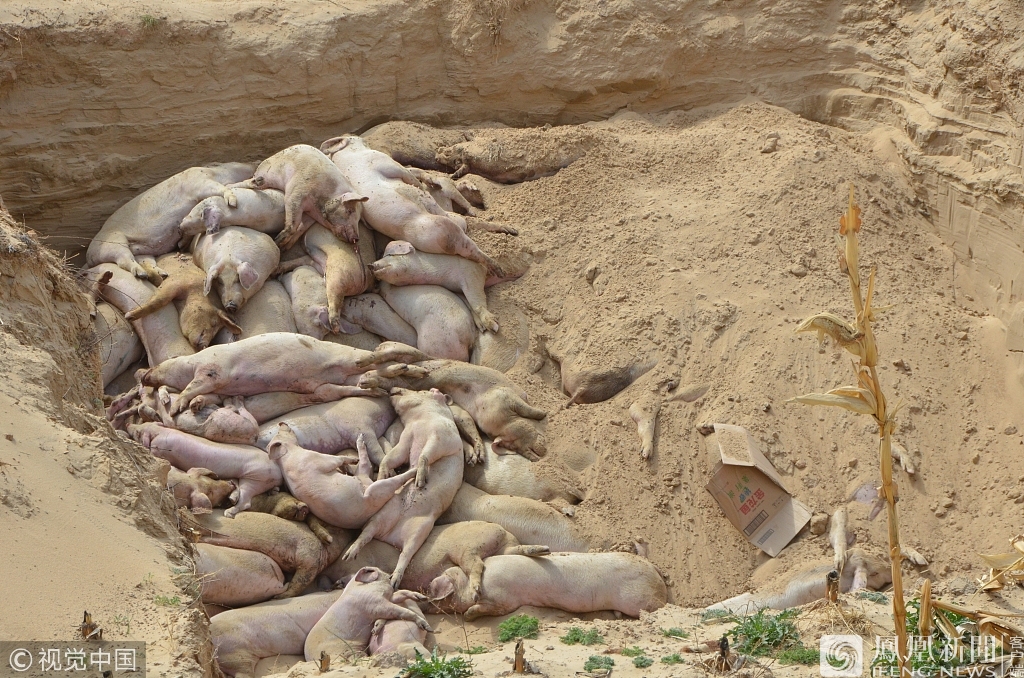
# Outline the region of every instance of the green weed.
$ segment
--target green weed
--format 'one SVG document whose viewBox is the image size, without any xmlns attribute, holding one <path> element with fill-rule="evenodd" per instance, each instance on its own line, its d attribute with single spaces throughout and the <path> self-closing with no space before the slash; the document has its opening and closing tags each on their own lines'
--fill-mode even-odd
<svg viewBox="0 0 1024 678">
<path fill-rule="evenodd" d="M 686 662 L 678 653 L 673 653 L 673 654 L 662 657 L 660 661 L 665 664 L 672 665 L 681 664 Z"/>
<path fill-rule="evenodd" d="M 778 653 L 777 658 L 781 664 L 792 664 L 815 665 L 819 664 L 820 652 L 818 648 L 806 647 L 799 643 L 798 645 L 785 649 Z"/>
<path fill-rule="evenodd" d="M 600 669 L 606 669 L 611 670 L 614 666 L 614 661 L 610 656 L 596 655 L 591 655 L 584 665 L 583 670 L 588 672 Z"/>
<path fill-rule="evenodd" d="M 652 658 L 645 656 L 638 656 L 633 659 L 633 665 L 638 668 L 646 668 L 651 666 L 654 662 Z"/>
<path fill-rule="evenodd" d="M 402 678 L 467 678 L 473 675 L 472 662 L 462 657 L 456 657 L 449 659 L 445 657 L 439 657 L 435 648 L 429 659 L 423 657 L 417 651 L 417 660 L 401 673 Z"/>
<path fill-rule="evenodd" d="M 621 651 L 621 654 L 628 657 L 635 657 L 640 656 L 644 654 L 644 650 L 637 646 L 631 646 L 633 647 L 626 648 Z"/>
<path fill-rule="evenodd" d="M 677 627 L 671 627 L 673 628 L 666 629 L 662 628 L 661 631 L 662 635 L 666 637 L 671 637 L 684 639 L 689 637 L 689 634 L 682 629 Z"/>
<path fill-rule="evenodd" d="M 603 642 L 603 637 L 596 629 L 592 629 L 585 631 L 579 627 L 571 627 L 565 636 L 560 637 L 561 642 L 568 645 L 580 644 L 586 646 L 597 644 Z"/>
<path fill-rule="evenodd" d="M 787 609 L 774 616 L 765 609 L 761 609 L 754 614 L 739 620 L 737 626 L 726 633 L 732 640 L 732 647 L 736 652 L 753 656 L 765 656 L 793 646 L 799 641 L 799 635 L 793 620 L 799 612 L 794 609 Z"/>
<path fill-rule="evenodd" d="M 499 624 L 498 629 L 500 642 L 506 642 L 518 638 L 522 638 L 535 639 L 539 631 L 539 622 L 538 618 L 523 614 L 508 618 Z"/>
<path fill-rule="evenodd" d="M 170 607 L 173 606 L 177 606 L 181 604 L 181 601 L 179 596 L 168 597 L 163 595 L 156 595 L 153 602 L 157 605 Z"/>
</svg>

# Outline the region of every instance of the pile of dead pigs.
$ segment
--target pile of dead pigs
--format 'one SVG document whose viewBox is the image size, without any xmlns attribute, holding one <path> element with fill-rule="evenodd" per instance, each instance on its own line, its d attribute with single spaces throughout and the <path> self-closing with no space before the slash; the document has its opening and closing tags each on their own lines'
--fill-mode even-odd
<svg viewBox="0 0 1024 678">
<path fill-rule="evenodd" d="M 456 611 L 469 618 L 510 613 L 525 604 L 575 612 L 614 610 L 634 617 L 665 604 L 666 587 L 654 565 L 630 553 L 590 553 L 567 516 L 534 498 L 489 494 L 463 482 L 465 472 L 488 460 L 515 459 L 524 478 L 539 446 L 537 424 L 546 416 L 500 371 L 478 364 L 477 337 L 499 330 L 484 293 L 485 286 L 512 278 L 467 236 L 467 221 L 512 236 L 516 231 L 473 217 L 480 197 L 474 186 L 428 170 L 408 168 L 350 135 L 312 146 L 290 146 L 257 166 L 235 163 L 187 169 L 135 197 L 111 215 L 88 249 L 86 274 L 97 296 L 95 323 L 103 348 L 102 382 L 111 398 L 110 422 L 172 465 L 167 483 L 199 542 L 197 568 L 221 667 L 227 675 L 252 675 L 258 659 L 283 654 L 353 658 L 369 653 L 425 653 L 429 628 L 423 612 Z"/>
</svg>

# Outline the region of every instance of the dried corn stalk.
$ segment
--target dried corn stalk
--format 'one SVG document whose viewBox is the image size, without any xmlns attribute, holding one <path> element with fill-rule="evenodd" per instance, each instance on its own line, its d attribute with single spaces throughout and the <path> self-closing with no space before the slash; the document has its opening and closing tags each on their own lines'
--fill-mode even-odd
<svg viewBox="0 0 1024 678">
<path fill-rule="evenodd" d="M 901 676 L 909 676 L 906 613 L 902 587 L 901 554 L 896 507 L 898 492 L 892 477 L 892 437 L 896 409 L 889 411 L 886 400 L 881 390 L 876 369 L 878 354 L 871 324 L 876 310 L 872 305 L 876 271 L 872 267 L 868 280 L 866 295 L 862 296 L 859 270 L 859 248 L 857 235 L 861 227 L 860 210 L 854 202 L 854 188 L 851 184 L 847 212 L 840 218 L 839 243 L 840 248 L 839 263 L 841 271 L 848 276 L 856 318 L 854 324 L 830 313 L 819 313 L 798 325 L 797 332 L 816 332 L 821 342 L 826 334 L 837 344 L 859 358 L 859 363 L 855 367 L 857 382 L 855 386 L 840 387 L 825 393 L 813 393 L 791 399 L 804 404 L 838 406 L 856 413 L 871 415 L 879 426 L 880 462 L 882 485 L 879 491 L 887 507 L 889 542 L 893 589 L 893 608 Z"/>
</svg>

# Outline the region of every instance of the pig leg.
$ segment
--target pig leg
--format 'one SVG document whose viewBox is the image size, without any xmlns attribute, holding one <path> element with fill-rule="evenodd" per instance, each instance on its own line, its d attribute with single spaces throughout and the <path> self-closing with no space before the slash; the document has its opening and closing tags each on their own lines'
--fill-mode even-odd
<svg viewBox="0 0 1024 678">
<path fill-rule="evenodd" d="M 421 450 L 416 467 L 416 487 L 422 489 L 427 484 L 429 465 L 436 461 L 441 455 L 442 450 L 436 437 L 431 436 Z"/>
<path fill-rule="evenodd" d="M 312 224 L 313 220 L 303 220 L 304 209 L 307 205 L 308 196 L 301 186 L 289 186 L 286 192 L 285 211 L 285 226 L 275 239 L 283 252 L 293 246 Z M 322 223 L 325 221 L 316 209 L 317 214 L 313 215 L 315 220 Z M 325 223 L 325 228 L 332 229 L 333 227 Z M 321 216 L 317 220 L 316 216 Z"/>
<path fill-rule="evenodd" d="M 520 555 L 530 557 L 535 557 L 549 555 L 550 551 L 549 547 L 540 545 L 519 545 L 506 547 L 501 553 L 501 555 Z"/>
<path fill-rule="evenodd" d="M 465 410 L 457 406 L 449 406 L 460 434 L 470 446 L 464 448 L 466 453 L 465 460 L 467 464 L 474 465 L 482 461 L 485 453 L 483 442 L 472 416 Z"/>
<path fill-rule="evenodd" d="M 534 407 L 530 405 L 517 396 L 511 398 L 510 406 L 513 412 L 519 416 L 539 421 L 545 419 L 547 415 L 546 411 Z"/>
<path fill-rule="evenodd" d="M 419 516 L 408 518 L 402 528 L 404 538 L 401 552 L 394 571 L 391 577 L 391 586 L 397 589 L 409 564 L 429 535 L 435 521 L 430 517 Z"/>
<path fill-rule="evenodd" d="M 129 246 L 126 236 L 121 233 L 104 234 L 104 241 L 93 240 L 89 250 L 93 250 L 93 255 L 88 257 L 89 261 L 99 263 L 112 262 L 122 269 L 129 272 L 137 278 L 145 279 L 149 276 L 147 270 L 137 262 Z"/>
<path fill-rule="evenodd" d="M 159 310 L 170 303 L 183 296 L 188 290 L 169 282 L 159 286 L 148 301 L 125 314 L 125 319 L 129 321 L 133 321 L 144 317 Z"/>
<path fill-rule="evenodd" d="M 333 535 L 331 535 L 325 524 L 321 520 L 311 513 L 310 513 L 306 519 L 305 523 L 309 528 L 320 540 L 324 545 L 333 543 Z"/>
<path fill-rule="evenodd" d="M 379 469 L 377 480 L 381 480 L 392 477 L 394 469 L 404 464 L 409 462 L 412 444 L 412 434 L 407 435 L 403 435 L 398 442 L 385 456 L 379 465 Z"/>
<path fill-rule="evenodd" d="M 430 359 L 430 356 L 415 348 L 398 342 L 385 342 L 368 356 L 357 359 L 356 363 L 357 367 L 366 367 L 382 363 L 391 362 L 413 363 Z M 388 377 L 395 376 L 387 373 Z"/>
<path fill-rule="evenodd" d="M 487 221 L 476 217 L 473 213 L 467 213 L 467 217 L 462 217 L 469 227 L 487 232 L 504 234 L 512 236 L 518 236 L 518 230 L 512 227 Z"/>
<path fill-rule="evenodd" d="M 245 478 L 238 479 L 238 497 L 235 506 L 224 511 L 224 516 L 228 518 L 233 518 L 237 513 L 247 510 L 251 507 L 251 502 L 252 498 L 262 493 L 264 489 L 261 484 Z"/>
<path fill-rule="evenodd" d="M 276 277 L 284 274 L 304 265 L 313 266 L 315 261 L 309 256 L 303 256 L 283 262 L 281 262 L 271 275 L 271 277 Z"/>
<path fill-rule="evenodd" d="M 196 366 L 195 376 L 181 393 L 171 409 L 170 414 L 174 416 L 184 411 L 189 405 L 192 399 L 198 396 L 216 392 L 219 383 L 219 366 L 213 365 L 209 366 Z"/>
<path fill-rule="evenodd" d="M 465 621 L 472 621 L 482 616 L 501 616 L 513 611 L 493 602 L 484 601 L 476 603 L 465 612 L 464 617 Z"/>
<path fill-rule="evenodd" d="M 136 257 L 136 260 L 147 272 L 147 280 L 155 286 L 160 286 L 164 279 L 168 277 L 168 273 L 157 266 L 155 257 L 149 256 Z"/>
<path fill-rule="evenodd" d="M 432 632 L 432 630 L 422 613 L 418 613 L 402 606 L 386 600 L 374 601 L 372 613 L 377 622 L 396 619 L 415 623 L 420 628 L 428 632 Z M 379 626 L 382 628 L 383 624 Z"/>
<path fill-rule="evenodd" d="M 489 310 L 486 303 L 486 296 L 483 289 L 483 285 L 464 285 L 462 287 L 462 291 L 470 307 L 476 328 L 481 332 L 491 331 L 496 333 L 499 329 L 499 325 L 496 318 Z"/>
<path fill-rule="evenodd" d="M 448 238 L 452 253 L 481 264 L 487 268 L 488 272 L 494 275 L 503 276 L 504 273 L 499 264 L 481 250 L 470 237 L 456 227 L 450 234 Z"/>
</svg>

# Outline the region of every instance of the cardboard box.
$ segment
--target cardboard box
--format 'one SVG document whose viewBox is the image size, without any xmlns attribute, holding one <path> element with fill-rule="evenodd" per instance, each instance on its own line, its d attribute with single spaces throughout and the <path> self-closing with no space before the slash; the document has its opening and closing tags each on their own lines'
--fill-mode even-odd
<svg viewBox="0 0 1024 678">
<path fill-rule="evenodd" d="M 760 452 L 757 442 L 742 426 L 714 424 L 715 433 L 706 439 L 710 451 L 717 452 L 721 459 L 716 465 L 706 488 L 715 498 L 732 524 L 744 534 L 750 542 L 772 557 L 776 556 L 810 520 L 811 512 L 805 505 L 793 498 L 784 485 L 780 476 L 768 459 Z"/>
</svg>

